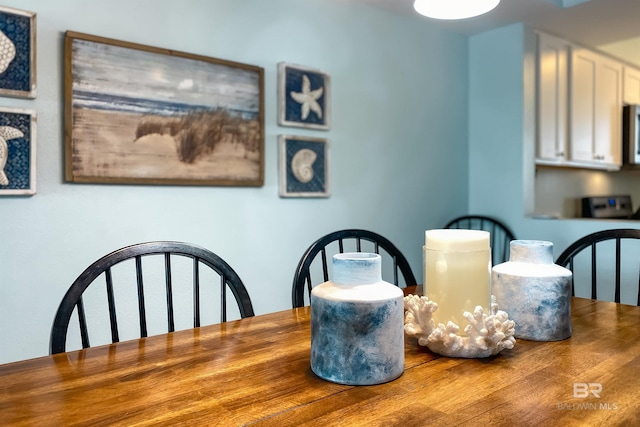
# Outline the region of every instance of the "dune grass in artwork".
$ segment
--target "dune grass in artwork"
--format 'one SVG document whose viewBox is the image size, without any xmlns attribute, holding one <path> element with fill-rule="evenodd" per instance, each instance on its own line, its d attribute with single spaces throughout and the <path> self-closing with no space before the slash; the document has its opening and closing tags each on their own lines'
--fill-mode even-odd
<svg viewBox="0 0 640 427">
<path fill-rule="evenodd" d="M 65 40 L 66 56 L 66 139 L 65 167 L 67 181 L 81 182 L 259 186 L 263 184 L 264 169 L 263 68 L 137 45 L 68 32 Z"/>
</svg>

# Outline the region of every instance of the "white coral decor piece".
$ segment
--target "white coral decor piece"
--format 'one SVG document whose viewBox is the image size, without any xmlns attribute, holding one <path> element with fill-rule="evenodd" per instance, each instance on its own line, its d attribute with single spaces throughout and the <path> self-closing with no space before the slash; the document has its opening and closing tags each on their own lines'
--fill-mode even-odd
<svg viewBox="0 0 640 427">
<path fill-rule="evenodd" d="M 480 358 L 492 356 L 505 349 L 512 349 L 516 341 L 514 337 L 515 322 L 508 319 L 508 314 L 498 309 L 495 297 L 491 296 L 491 314 L 485 314 L 482 306 L 477 306 L 473 313 L 464 312 L 464 317 L 469 321 L 464 330 L 466 336 L 458 335 L 460 327 L 449 320 L 446 326 L 441 323 L 436 326 L 432 316 L 438 308 L 436 301 L 430 301 L 426 296 L 410 295 L 404 297 L 405 317 L 404 332 L 409 336 L 418 338 L 419 345 L 425 346 L 435 353 L 449 357 L 472 358 Z"/>
</svg>

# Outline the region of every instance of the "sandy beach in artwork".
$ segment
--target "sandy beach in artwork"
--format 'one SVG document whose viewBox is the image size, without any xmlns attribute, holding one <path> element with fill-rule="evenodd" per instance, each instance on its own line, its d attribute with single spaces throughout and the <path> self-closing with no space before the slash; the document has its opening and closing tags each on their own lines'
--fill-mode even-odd
<svg viewBox="0 0 640 427">
<path fill-rule="evenodd" d="M 260 139 L 259 128 L 250 135 L 251 143 L 247 143 L 249 131 L 259 125 L 257 121 L 247 122 L 237 119 L 217 125 L 213 137 L 206 118 L 190 124 L 191 128 L 178 130 L 171 128 L 181 118 L 156 116 L 152 118 L 157 129 L 148 130 L 141 135 L 141 123 L 150 117 L 139 114 L 80 108 L 74 110 L 72 150 L 73 176 L 80 178 L 101 178 L 126 181 L 144 180 L 187 180 L 196 183 L 200 181 L 237 181 L 238 185 L 245 181 L 258 181 L 260 177 L 262 144 L 257 143 Z M 191 149 L 195 139 L 201 140 L 209 137 L 209 141 L 203 148 Z M 197 136 L 188 138 L 184 136 L 186 131 Z M 186 144 L 190 154 L 184 154 Z M 211 115 L 210 123 L 216 119 Z"/>
</svg>

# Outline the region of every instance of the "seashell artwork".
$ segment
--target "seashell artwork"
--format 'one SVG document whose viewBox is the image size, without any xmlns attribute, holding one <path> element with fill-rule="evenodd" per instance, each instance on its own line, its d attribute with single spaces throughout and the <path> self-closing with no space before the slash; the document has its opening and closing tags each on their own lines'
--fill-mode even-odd
<svg viewBox="0 0 640 427">
<path fill-rule="evenodd" d="M 0 20 L 1 24 L 0 33 L 0 96 L 24 98 L 36 98 L 36 13 L 4 6 L 0 6 Z"/>
<path fill-rule="evenodd" d="M 329 141 L 323 138 L 287 135 L 278 135 L 278 157 L 279 193 L 280 197 L 329 197 Z"/>
<path fill-rule="evenodd" d="M 5 72 L 8 67 L 15 57 L 16 53 L 16 48 L 13 42 L 0 30 L 0 74 Z"/>
<path fill-rule="evenodd" d="M 293 157 L 291 163 L 292 172 L 296 179 L 303 183 L 310 182 L 314 176 L 313 165 L 318 155 L 313 151 L 309 149 L 300 149 Z"/>
<path fill-rule="evenodd" d="M 418 338 L 418 344 L 426 347 L 435 353 L 449 357 L 472 358 L 483 358 L 497 354 L 504 349 L 512 349 L 516 341 L 514 337 L 515 327 L 515 322 L 509 319 L 507 313 L 498 309 L 495 297 L 491 296 L 491 313 L 486 314 L 481 306 L 476 307 L 473 313 L 463 312 L 468 324 L 464 329 L 466 336 L 457 335 L 461 328 L 449 320 L 446 326 L 441 323 L 436 326 L 432 315 L 438 309 L 438 305 L 435 301 L 431 301 L 425 296 L 409 295 L 404 297 L 405 315 L 405 334 L 412 337 Z"/>
</svg>

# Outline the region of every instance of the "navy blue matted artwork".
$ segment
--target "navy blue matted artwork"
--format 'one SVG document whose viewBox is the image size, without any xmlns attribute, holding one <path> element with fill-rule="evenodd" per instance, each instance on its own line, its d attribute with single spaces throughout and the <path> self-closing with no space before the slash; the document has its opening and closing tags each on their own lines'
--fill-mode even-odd
<svg viewBox="0 0 640 427">
<path fill-rule="evenodd" d="M 330 78 L 328 74 L 314 69 L 282 62 L 278 64 L 278 96 L 279 104 L 278 125 L 324 130 L 328 130 L 330 126 Z"/>
<path fill-rule="evenodd" d="M 329 197 L 329 142 L 325 139 L 299 136 L 279 135 L 279 193 L 280 197 Z"/>
<path fill-rule="evenodd" d="M 0 195 L 34 195 L 36 190 L 35 179 L 35 162 L 36 156 L 35 133 L 35 112 L 28 110 L 23 110 L 4 108 L 0 108 Z"/>
<path fill-rule="evenodd" d="M 0 6 L 0 96 L 27 98 L 36 98 L 36 13 Z"/>
</svg>

